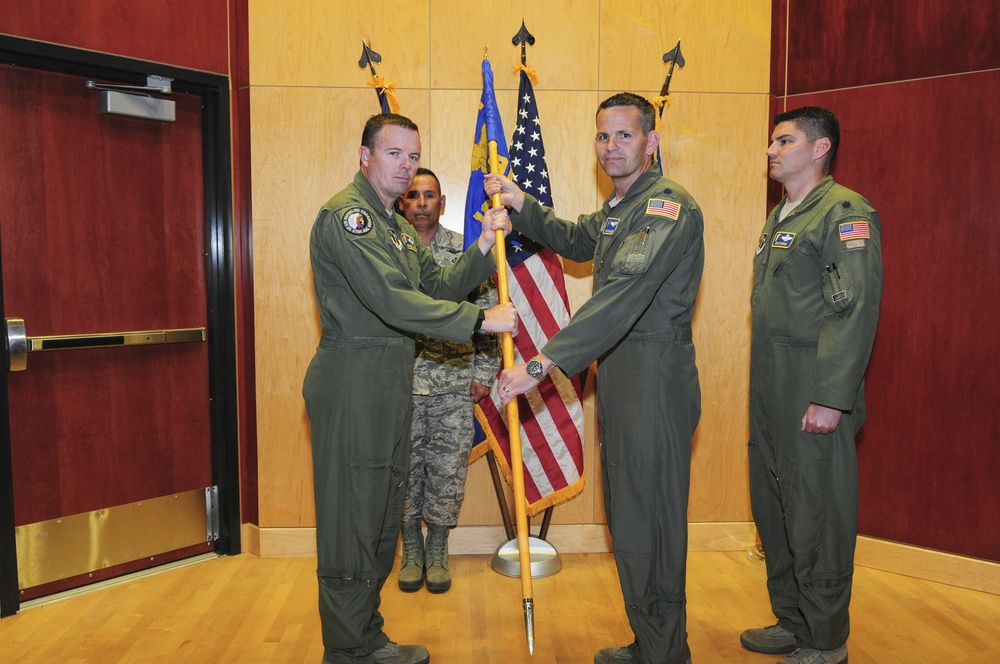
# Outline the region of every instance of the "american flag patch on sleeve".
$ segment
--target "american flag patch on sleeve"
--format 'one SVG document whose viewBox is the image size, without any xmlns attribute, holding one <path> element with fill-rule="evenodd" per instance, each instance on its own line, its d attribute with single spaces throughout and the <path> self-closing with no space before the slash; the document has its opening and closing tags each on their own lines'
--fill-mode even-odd
<svg viewBox="0 0 1000 664">
<path fill-rule="evenodd" d="M 866 239 L 870 237 L 868 221 L 854 221 L 839 224 L 839 233 L 841 242 L 853 239 Z"/>
<path fill-rule="evenodd" d="M 678 219 L 681 208 L 680 204 L 674 201 L 663 199 L 650 199 L 647 205 L 646 214 L 652 214 L 667 217 L 674 220 Z"/>
</svg>

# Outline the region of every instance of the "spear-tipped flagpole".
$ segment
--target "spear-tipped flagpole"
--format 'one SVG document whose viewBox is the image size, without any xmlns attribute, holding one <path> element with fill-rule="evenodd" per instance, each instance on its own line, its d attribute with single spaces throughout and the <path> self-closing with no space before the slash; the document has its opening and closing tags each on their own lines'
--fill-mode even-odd
<svg viewBox="0 0 1000 664">
<path fill-rule="evenodd" d="M 661 89 L 660 96 L 665 98 L 669 93 L 669 88 L 675 65 L 681 68 L 685 67 L 685 60 L 681 52 L 681 42 L 679 39 L 674 48 L 663 54 L 663 63 L 669 63 L 668 70 L 665 81 Z M 660 115 L 662 116 L 663 109 L 661 106 Z"/>
<path fill-rule="evenodd" d="M 534 618 L 529 536 L 523 470 L 519 413 L 517 400 L 513 399 L 506 405 L 506 412 L 511 458 L 511 472 L 513 483 L 523 609 L 529 654 L 533 656 L 534 642 Z M 497 285 L 499 301 L 502 305 L 510 301 L 504 231 L 497 230 L 494 255 L 497 266 Z M 515 365 L 513 337 L 510 332 L 501 333 L 502 358 L 504 369 Z M 488 143 L 488 160 L 489 172 L 504 176 L 499 166 L 497 141 L 491 137 Z M 501 193 L 492 195 L 491 208 L 502 206 Z M 487 47 L 484 59 L 489 59 Z"/>
<path fill-rule="evenodd" d="M 512 39 L 512 42 L 515 46 L 520 44 L 520 57 L 522 65 L 526 65 L 526 45 L 534 45 L 535 41 L 534 37 L 527 29 L 523 19 L 519 30 Z"/>
<path fill-rule="evenodd" d="M 674 48 L 663 54 L 662 61 L 669 64 L 665 80 L 659 95 L 654 103 L 659 109 L 656 128 L 659 132 L 662 117 L 664 109 L 668 102 L 669 96 L 669 89 L 675 65 L 681 68 L 685 67 L 685 60 L 681 51 L 681 42 L 679 39 Z M 663 169 L 659 146 L 658 144 L 656 152 L 656 160 L 662 175 Z"/>
<path fill-rule="evenodd" d="M 362 38 L 363 51 L 360 59 L 358 63 L 359 67 L 363 69 L 367 67 L 370 70 L 372 77 L 370 84 L 374 81 L 373 87 L 375 90 L 380 104 L 381 112 L 387 114 L 391 112 L 389 100 L 387 94 L 386 89 L 378 86 L 379 79 L 374 66 L 375 63 L 381 63 L 382 58 L 380 54 L 371 49 L 366 40 Z"/>
</svg>

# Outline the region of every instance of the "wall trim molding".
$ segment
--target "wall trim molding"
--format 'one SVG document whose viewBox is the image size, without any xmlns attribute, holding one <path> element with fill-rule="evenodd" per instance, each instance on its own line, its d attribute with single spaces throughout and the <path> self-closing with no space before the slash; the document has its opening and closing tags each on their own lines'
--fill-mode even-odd
<svg viewBox="0 0 1000 664">
<path fill-rule="evenodd" d="M 1000 563 L 864 536 L 860 536 L 857 543 L 855 561 L 857 565 L 921 579 L 992 594 L 1000 595 Z"/>
<path fill-rule="evenodd" d="M 856 565 L 945 584 L 1000 595 L 1000 563 L 982 560 L 859 535 L 856 550 Z M 310 557 L 316 555 L 315 528 L 261 528 L 252 524 L 243 524 L 244 552 L 263 557 Z M 689 524 L 689 552 L 749 551 L 756 543 L 754 523 L 750 522 L 707 522 Z M 611 551 L 607 527 L 603 524 L 555 525 L 550 526 L 548 541 L 558 551 L 564 553 L 606 553 Z M 458 526 L 449 538 L 449 552 L 455 555 L 492 554 L 507 540 L 501 525 L 493 526 Z"/>
</svg>

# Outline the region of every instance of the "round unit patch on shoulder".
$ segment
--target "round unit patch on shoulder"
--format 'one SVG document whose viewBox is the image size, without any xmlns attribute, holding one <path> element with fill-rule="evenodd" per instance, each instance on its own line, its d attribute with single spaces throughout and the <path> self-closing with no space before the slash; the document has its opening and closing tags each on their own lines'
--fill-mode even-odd
<svg viewBox="0 0 1000 664">
<path fill-rule="evenodd" d="M 342 222 L 345 229 L 350 233 L 356 235 L 364 235 L 370 232 L 373 227 L 372 219 L 369 213 L 365 210 L 358 207 L 349 209 L 345 212 L 342 218 Z"/>
</svg>

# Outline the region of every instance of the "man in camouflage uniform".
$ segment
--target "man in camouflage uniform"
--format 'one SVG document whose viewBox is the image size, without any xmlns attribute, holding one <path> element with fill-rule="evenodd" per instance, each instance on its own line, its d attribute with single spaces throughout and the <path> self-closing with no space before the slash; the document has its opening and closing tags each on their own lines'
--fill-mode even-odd
<svg viewBox="0 0 1000 664">
<path fill-rule="evenodd" d="M 442 593 L 452 586 L 447 556 L 447 537 L 457 522 L 463 499 L 473 434 L 473 405 L 488 395 L 500 365 L 495 335 L 477 332 L 469 342 L 451 342 L 418 335 L 413 390 L 411 461 L 402 522 L 404 553 L 397 584 L 403 591 L 417 591 L 426 582 L 429 592 Z M 398 207 L 442 267 L 453 264 L 463 253 L 463 236 L 440 225 L 440 216 L 444 213 L 446 198 L 441 193 L 439 180 L 431 170 L 420 168 L 407 192 L 399 200 Z M 475 304 L 485 309 L 497 304 L 497 292 L 488 280 L 475 291 Z M 426 548 L 421 534 L 421 520 L 426 521 L 428 529 Z"/>
</svg>

